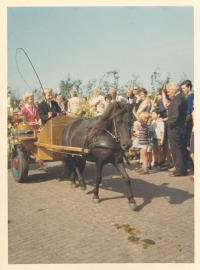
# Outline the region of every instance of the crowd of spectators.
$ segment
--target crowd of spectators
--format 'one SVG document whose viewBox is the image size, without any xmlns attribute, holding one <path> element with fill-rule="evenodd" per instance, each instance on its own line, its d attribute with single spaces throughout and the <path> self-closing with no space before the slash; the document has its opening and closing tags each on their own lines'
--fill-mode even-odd
<svg viewBox="0 0 200 270">
<path fill-rule="evenodd" d="M 136 85 L 132 88 L 127 88 L 124 96 L 118 95 L 116 89 L 112 88 L 107 95 L 103 96 L 99 88 L 95 88 L 92 95 L 89 99 L 85 96 L 80 99 L 76 91 L 72 90 L 70 93 L 71 97 L 67 100 L 66 98 L 53 93 L 51 88 L 46 88 L 42 90 L 43 102 L 34 101 L 33 93 L 27 91 L 23 97 L 23 103 L 18 104 L 15 100 L 12 107 L 13 113 L 18 111 L 25 124 L 30 124 L 37 123 L 41 128 L 50 119 L 59 115 L 74 114 L 80 106 L 88 104 L 95 109 L 97 115 L 100 115 L 110 103 L 117 101 L 133 104 L 133 118 L 134 120 L 131 133 L 132 139 L 132 146 L 129 150 L 129 160 L 136 160 L 143 165 L 136 171 L 141 175 L 149 174 L 149 172 L 152 168 L 159 169 L 166 166 L 171 173 L 170 177 L 187 176 L 187 163 L 192 161 L 194 164 L 194 94 L 192 90 L 192 84 L 190 80 L 186 80 L 179 85 L 172 83 L 166 85 L 156 93 L 153 99 L 150 98 L 151 96 L 145 88 L 140 88 Z M 194 175 L 190 178 L 194 182 Z"/>
</svg>

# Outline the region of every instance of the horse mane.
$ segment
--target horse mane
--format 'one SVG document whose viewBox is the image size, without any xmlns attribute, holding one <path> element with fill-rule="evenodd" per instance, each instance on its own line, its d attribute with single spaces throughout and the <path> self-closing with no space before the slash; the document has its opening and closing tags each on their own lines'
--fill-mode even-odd
<svg viewBox="0 0 200 270">
<path fill-rule="evenodd" d="M 93 122 L 92 128 L 89 133 L 88 136 L 88 140 L 90 140 L 95 137 L 99 135 L 106 129 L 109 127 L 113 118 L 123 113 L 128 110 L 127 104 L 124 104 L 120 102 L 114 102 L 110 104 L 109 105 L 106 109 L 100 116 L 97 120 Z"/>
</svg>

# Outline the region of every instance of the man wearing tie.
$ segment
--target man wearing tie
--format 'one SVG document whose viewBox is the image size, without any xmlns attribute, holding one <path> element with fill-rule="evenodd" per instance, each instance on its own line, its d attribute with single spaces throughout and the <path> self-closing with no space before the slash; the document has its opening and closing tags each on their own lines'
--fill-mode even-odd
<svg viewBox="0 0 200 270">
<path fill-rule="evenodd" d="M 44 98 L 44 100 L 38 105 L 39 109 L 39 114 L 43 125 L 50 119 L 54 117 L 59 116 L 61 111 L 60 106 L 59 108 L 58 103 L 52 100 L 52 89 L 50 88 L 45 88 L 44 90 L 43 88 L 42 94 Z"/>
<path fill-rule="evenodd" d="M 169 175 L 172 177 L 183 176 L 187 175 L 186 159 L 185 150 L 185 122 L 187 110 L 187 102 L 185 98 L 181 93 L 180 90 L 181 90 L 177 84 L 173 83 L 169 83 L 166 87 L 167 90 L 167 94 L 171 101 L 169 106 L 167 123 L 168 129 L 168 137 L 170 142 L 171 150 L 176 170 L 173 174 Z"/>
</svg>

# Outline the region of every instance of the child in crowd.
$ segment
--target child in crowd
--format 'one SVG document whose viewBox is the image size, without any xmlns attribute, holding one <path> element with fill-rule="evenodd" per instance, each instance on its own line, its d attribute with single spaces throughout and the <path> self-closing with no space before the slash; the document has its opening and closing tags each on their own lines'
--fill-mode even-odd
<svg viewBox="0 0 200 270">
<path fill-rule="evenodd" d="M 164 138 L 165 132 L 164 123 L 163 121 L 159 121 L 161 112 L 162 111 L 158 108 L 157 108 L 152 111 L 152 116 L 153 120 L 152 124 L 153 134 L 153 142 L 154 146 L 153 147 L 154 157 L 154 161 L 155 167 L 160 168 L 162 163 L 162 149 L 164 142 Z"/>
<path fill-rule="evenodd" d="M 104 111 L 106 109 L 111 102 L 112 98 L 113 97 L 109 94 L 107 94 L 104 98 L 105 102 Z"/>
<path fill-rule="evenodd" d="M 34 98 L 33 93 L 29 92 L 25 92 L 23 96 L 23 99 L 25 103 L 25 105 L 21 110 L 21 114 L 23 117 L 23 122 L 26 124 L 37 124 L 41 125 L 41 119 L 39 117 L 39 111 L 38 107 L 34 105 Z"/>
<path fill-rule="evenodd" d="M 61 108 L 59 106 L 57 102 L 52 100 L 52 89 L 50 88 L 45 88 L 44 90 L 43 88 L 42 94 L 44 98 L 44 100 L 38 105 L 39 107 L 39 113 L 41 120 L 42 118 L 42 123 L 43 125 L 50 119 L 54 117 L 59 116 L 61 112 Z"/>
<path fill-rule="evenodd" d="M 138 134 L 140 152 L 140 156 L 142 160 L 142 168 L 136 171 L 141 175 L 149 174 L 148 163 L 148 156 L 147 152 L 151 153 L 152 149 L 151 138 L 152 136 L 147 123 L 149 118 L 150 118 L 150 113 L 146 112 L 141 112 L 139 120 L 141 124 L 140 128 L 139 129 L 139 136 Z M 150 124 L 149 125 L 150 127 Z"/>
<path fill-rule="evenodd" d="M 133 127 L 133 135 L 131 139 L 132 139 L 132 146 L 129 150 L 129 154 L 130 154 L 129 160 L 134 160 L 138 159 L 138 155 L 137 153 L 139 145 L 138 135 L 139 133 L 139 129 L 141 125 L 141 123 L 139 121 L 135 121 Z M 134 158 L 132 154 L 132 153 L 134 153 Z"/>
<path fill-rule="evenodd" d="M 86 105 L 88 103 L 87 98 L 87 96 L 83 96 L 82 99 L 82 105 Z"/>
</svg>

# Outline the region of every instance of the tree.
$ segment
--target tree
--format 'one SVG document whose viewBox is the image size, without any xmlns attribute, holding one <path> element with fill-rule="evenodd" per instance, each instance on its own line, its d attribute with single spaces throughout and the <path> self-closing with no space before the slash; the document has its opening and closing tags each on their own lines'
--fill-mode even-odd
<svg viewBox="0 0 200 270">
<path fill-rule="evenodd" d="M 37 100 L 42 100 L 43 98 L 42 94 L 42 90 L 37 88 L 36 87 L 33 91 L 34 99 Z"/>
<path fill-rule="evenodd" d="M 70 98 L 70 91 L 72 90 L 74 83 L 71 79 L 69 74 L 68 77 L 66 81 L 62 80 L 60 81 L 59 86 L 60 94 L 63 96 L 68 98 L 69 96 Z"/>
<path fill-rule="evenodd" d="M 132 75 L 132 79 L 127 82 L 125 86 L 126 88 L 130 87 L 134 87 L 134 85 L 136 85 L 140 87 L 142 86 L 142 81 L 141 83 L 139 75 L 136 75 L 134 72 Z"/>
<path fill-rule="evenodd" d="M 11 89 L 11 88 L 9 85 L 7 88 L 7 94 L 9 94 L 11 98 L 11 104 L 12 104 L 14 100 L 15 100 L 19 102 L 20 101 L 19 94 L 19 89 L 18 88 L 16 89 Z"/>
<path fill-rule="evenodd" d="M 181 80 L 180 78 L 179 83 L 180 84 L 184 81 L 188 79 L 188 76 L 183 72 L 181 76 Z"/>
</svg>

